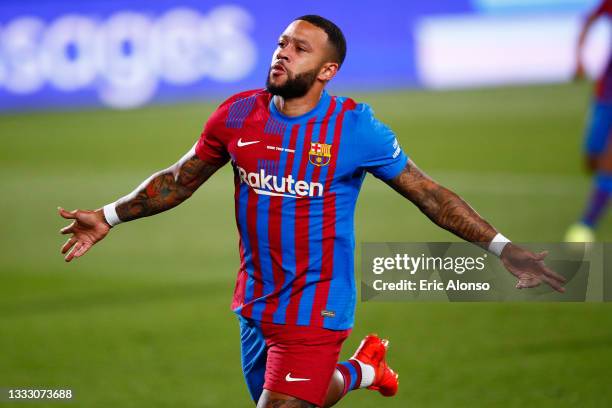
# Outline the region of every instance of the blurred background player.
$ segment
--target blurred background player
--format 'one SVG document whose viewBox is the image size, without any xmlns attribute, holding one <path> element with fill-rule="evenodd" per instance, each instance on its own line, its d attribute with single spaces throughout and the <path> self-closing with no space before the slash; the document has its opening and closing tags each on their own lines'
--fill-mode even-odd
<svg viewBox="0 0 612 408">
<path fill-rule="evenodd" d="M 593 174 L 593 185 L 590 198 L 579 221 L 567 230 L 565 240 L 569 242 L 593 242 L 595 238 L 594 230 L 606 210 L 612 191 L 612 145 L 610 141 L 610 132 L 612 128 L 612 58 L 608 57 L 608 62 L 604 71 L 596 82 L 588 127 L 586 131 L 584 147 L 586 166 L 589 172 Z M 576 53 L 576 60 L 575 79 L 579 80 L 585 78 L 585 69 L 583 57 L 586 39 L 595 22 L 601 17 L 609 18 L 612 13 L 612 0 L 603 0 L 587 17 L 580 31 Z"/>
</svg>

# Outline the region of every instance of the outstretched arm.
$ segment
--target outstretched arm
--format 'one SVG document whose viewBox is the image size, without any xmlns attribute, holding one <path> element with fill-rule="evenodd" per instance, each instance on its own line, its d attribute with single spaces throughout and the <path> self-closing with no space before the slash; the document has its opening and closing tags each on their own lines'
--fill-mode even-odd
<svg viewBox="0 0 612 408">
<path fill-rule="evenodd" d="M 575 66 L 574 79 L 577 80 L 583 79 L 585 75 L 585 69 L 583 59 L 583 52 L 587 37 L 590 30 L 594 23 L 601 15 L 601 9 L 599 6 L 598 8 L 590 12 L 582 24 L 577 43 L 576 47 L 575 56 Z"/>
<path fill-rule="evenodd" d="M 190 197 L 212 174 L 218 170 L 219 166 L 209 164 L 201 160 L 197 155 L 194 147 L 176 163 L 167 169 L 155 173 L 137 187 L 133 192 L 117 201 L 115 208 L 117 215 L 122 222 L 128 221 L 156 214 L 170 209 L 178 205 Z"/>
<path fill-rule="evenodd" d="M 453 233 L 466 241 L 472 242 L 487 249 L 486 244 L 493 239 L 497 232 L 490 224 L 483 219 L 462 199 L 458 195 L 435 182 L 421 171 L 410 159 L 405 168 L 399 175 L 387 182 L 392 188 L 415 204 L 426 216 L 439 226 Z"/>
<path fill-rule="evenodd" d="M 462 199 L 458 195 L 437 183 L 426 175 L 410 160 L 402 172 L 387 182 L 392 188 L 415 204 L 426 216 L 439 226 L 453 233 L 463 239 L 490 250 L 490 244 L 497 234 L 496 230 Z M 544 282 L 560 292 L 565 291 L 561 284 L 566 280 L 548 268 L 543 261 L 547 253 L 535 254 L 509 242 L 503 248 L 500 257 L 506 269 L 518 278 L 517 288 L 535 287 Z"/>
<path fill-rule="evenodd" d="M 92 211 L 88 210 L 81 210 L 67 211 L 62 208 L 58 208 L 60 215 L 65 218 L 74 220 L 70 225 L 61 229 L 60 233 L 72 235 L 61 249 L 62 254 L 66 254 L 65 261 L 70 262 L 73 258 L 82 256 L 96 243 L 103 239 L 108 233 L 112 225 L 152 215 L 171 209 L 189 198 L 220 166 L 210 164 L 201 160 L 196 154 L 194 147 L 176 163 L 167 169 L 155 173 L 137 187 L 133 192 L 107 207 L 115 211 L 114 216 L 116 220 L 106 220 L 103 208 Z"/>
</svg>

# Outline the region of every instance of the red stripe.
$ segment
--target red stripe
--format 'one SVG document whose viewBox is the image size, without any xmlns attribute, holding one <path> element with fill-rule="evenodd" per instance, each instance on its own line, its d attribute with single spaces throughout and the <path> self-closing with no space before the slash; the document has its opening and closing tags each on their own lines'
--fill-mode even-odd
<svg viewBox="0 0 612 408">
<path fill-rule="evenodd" d="M 336 212 L 336 200 L 335 193 L 330 192 L 330 188 L 334 177 L 338 156 L 340 144 L 340 139 L 342 131 L 342 124 L 345 112 L 355 107 L 355 102 L 348 98 L 343 104 L 341 111 L 336 118 L 334 134 L 331 151 L 332 155 L 332 159 L 325 182 L 324 191 L 323 212 L 322 263 L 320 281 L 317 285 L 314 298 L 311 319 L 311 325 L 319 327 L 323 326 L 324 319 L 320 312 L 326 308 L 328 298 L 330 283 L 333 276 L 333 263 L 335 236 Z"/>
<path fill-rule="evenodd" d="M 353 387 L 352 389 L 356 389 L 360 388 L 361 383 L 362 379 L 362 373 L 360 364 L 356 361 L 352 359 L 348 359 L 348 363 L 352 365 L 355 370 L 357 375 L 356 376 Z"/>
<path fill-rule="evenodd" d="M 329 108 L 328 109 L 321 124 L 318 136 L 316 142 L 320 143 L 324 143 L 326 139 L 327 131 L 329 120 L 335 109 L 336 105 L 336 97 L 333 97 L 330 102 Z M 313 171 L 312 178 L 311 182 L 318 182 L 319 180 L 321 170 L 321 166 L 315 166 Z M 307 147 L 310 148 L 310 146 Z"/>
<path fill-rule="evenodd" d="M 313 142 L 324 143 L 326 140 L 328 126 L 330 118 L 334 111 L 336 107 L 336 99 L 334 96 L 331 100 L 327 111 L 320 126 L 320 128 L 317 136 L 317 140 L 312 140 Z M 321 171 L 321 166 L 314 166 L 313 173 L 312 172 L 311 182 L 319 182 L 320 175 Z M 310 203 L 312 198 L 308 198 L 308 203 L 307 207 L 308 215 L 308 223 L 311 217 L 310 208 Z M 310 150 L 310 142 L 304 146 Z M 302 291 L 298 294 L 300 301 L 301 299 Z M 307 242 L 310 238 L 309 236 L 306 238 Z M 312 321 L 312 313 L 310 318 Z"/>
<path fill-rule="evenodd" d="M 241 237 L 239 240 L 240 266 L 238 270 L 237 278 L 234 290 L 234 294 L 231 306 L 232 311 L 233 310 L 243 305 L 244 301 L 246 280 L 247 276 L 245 263 L 244 258 L 244 249 Z"/>
<path fill-rule="evenodd" d="M 240 264 L 237 276 L 237 278 L 234 290 L 234 294 L 231 306 L 232 310 L 237 308 L 243 305 L 245 300 L 245 292 L 246 280 L 248 276 L 246 269 L 245 254 L 245 249 L 243 243 L 239 222 L 240 200 L 239 201 L 240 193 L 240 180 L 236 175 L 234 180 L 235 188 L 234 194 L 235 210 L 235 216 L 236 224 L 239 236 L 239 246 Z"/>
<path fill-rule="evenodd" d="M 257 227 L 257 211 L 258 195 L 249 187 L 247 207 L 247 232 L 249 239 L 253 268 L 254 290 L 252 298 L 248 304 L 244 306 L 242 314 L 246 317 L 252 317 L 253 300 L 254 300 L 262 296 L 263 290 L 263 284 L 259 257 Z"/>
<path fill-rule="evenodd" d="M 309 238 L 310 202 L 311 198 L 305 198 L 296 204 L 296 235 L 303 232 L 303 238 L 296 238 L 296 271 L 302 271 L 302 275 L 297 279 L 292 291 L 287 312 L 287 323 L 291 324 L 297 321 L 299 305 L 301 299 L 306 278 L 306 272 L 309 266 L 308 252 L 309 250 Z M 307 124 L 306 136 L 304 146 L 303 158 L 297 180 L 303 180 L 308 164 L 309 151 L 313 140 L 313 129 L 315 121 L 313 117 Z M 317 137 L 316 142 L 324 142 L 329 120 L 335 109 L 336 105 L 335 96 L 330 102 L 329 106 L 323 118 Z M 315 166 L 311 178 L 311 182 L 318 182 L 321 170 L 321 166 Z M 303 240 L 305 253 L 302 256 L 297 249 L 299 240 Z M 297 206 L 301 204 L 299 215 L 298 213 Z M 297 222 L 299 218 L 300 223 Z"/>
<path fill-rule="evenodd" d="M 343 378 L 344 382 L 343 390 L 342 392 L 342 396 L 343 396 L 350 391 L 349 386 L 350 388 L 351 378 L 350 373 L 348 369 L 342 364 L 338 364 L 337 363 L 336 368 L 341 374 Z"/>
<path fill-rule="evenodd" d="M 603 84 L 605 77 L 600 77 L 595 83 L 594 90 L 595 88 L 595 92 L 594 92 L 597 98 L 599 98 L 602 96 Z"/>
<path fill-rule="evenodd" d="M 271 254 L 274 280 L 275 284 L 274 295 L 269 297 L 266 302 L 262 317 L 262 321 L 273 322 L 273 315 L 278 309 L 279 298 L 278 296 L 281 290 L 285 280 L 285 273 L 282 267 L 282 244 L 281 237 L 282 207 L 283 197 L 276 197 L 272 196 L 270 199 L 269 224 L 269 237 L 270 247 L 278 250 L 271 250 Z M 293 166 L 294 154 L 287 152 L 287 159 L 285 165 L 284 174 L 278 174 L 285 177 L 290 173 Z M 288 148 L 294 150 L 299 129 L 299 125 L 294 125 L 291 130 L 291 134 Z"/>
<path fill-rule="evenodd" d="M 309 264 L 309 203 L 308 198 L 295 198 L 295 245 L 296 275 L 292 287 L 286 313 L 286 324 L 296 324 L 300 302 L 306 279 L 306 274 Z M 307 166 L 309 161 L 308 159 L 311 142 L 313 128 L 316 116 L 307 122 L 306 127 L 306 132 L 302 146 L 303 146 L 302 154 L 299 171 L 296 180 L 304 180 Z"/>
<path fill-rule="evenodd" d="M 253 301 L 263 296 L 263 282 L 258 245 L 257 222 L 258 196 L 249 186 L 247 201 L 247 211 L 246 218 L 248 239 L 250 245 L 253 268 L 254 290 L 252 298 L 249 303 L 243 307 L 242 314 L 246 317 L 252 317 Z M 249 115 L 245 120 L 245 128 L 246 126 L 246 120 L 251 121 L 256 120 L 257 115 L 253 114 L 262 109 L 268 109 L 262 98 L 258 98 L 254 107 Z M 263 129 L 265 125 L 265 121 L 260 121 L 256 122 L 255 131 L 259 134 L 263 134 Z"/>
<path fill-rule="evenodd" d="M 239 237 L 240 266 L 238 270 L 237 279 L 234 291 L 234 294 L 231 306 L 232 309 L 235 309 L 243 304 L 244 300 L 244 285 L 246 277 L 246 269 L 244 257 L 244 249 L 241 237 Z M 239 188 L 240 181 L 235 177 L 235 190 L 234 194 L 235 208 L 235 218 L 239 234 L 240 231 L 238 219 L 239 209 L 239 196 L 240 186 Z"/>
</svg>

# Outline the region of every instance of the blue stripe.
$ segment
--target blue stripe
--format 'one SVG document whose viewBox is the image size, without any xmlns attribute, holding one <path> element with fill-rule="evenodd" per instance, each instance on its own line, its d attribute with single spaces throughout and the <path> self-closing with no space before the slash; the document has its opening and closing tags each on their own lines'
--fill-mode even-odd
<svg viewBox="0 0 612 408">
<path fill-rule="evenodd" d="M 272 133 L 271 128 L 271 118 L 268 118 L 268 119 L 264 128 L 264 133 Z"/>
<path fill-rule="evenodd" d="M 276 120 L 271 116 L 268 119 L 264 128 L 264 133 L 271 134 L 279 135 L 283 135 L 286 130 L 286 124 L 284 124 Z"/>
<path fill-rule="evenodd" d="M 246 267 L 247 277 L 244 302 L 245 304 L 252 300 L 253 295 L 254 283 L 253 275 L 254 271 L 250 241 L 247 226 L 247 209 L 249 193 L 249 188 L 245 183 L 241 183 L 240 188 L 238 202 L 239 207 L 238 214 L 238 221 L 240 230 L 240 234 L 244 251 L 244 258 Z"/>
<path fill-rule="evenodd" d="M 356 199 L 350 195 L 336 195 L 336 238 L 334 242 L 333 277 L 330 283 L 329 294 L 325 310 L 336 312 L 334 317 L 324 317 L 323 328 L 331 328 L 352 327 L 353 319 L 355 299 L 355 280 L 351 273 L 354 269 L 353 261 L 355 241 L 353 227 L 354 202 Z"/>
<path fill-rule="evenodd" d="M 316 279 L 313 279 L 313 270 L 311 266 L 318 263 L 320 271 L 321 259 L 321 251 L 311 247 L 313 242 L 311 229 L 313 226 L 310 207 L 311 201 L 306 197 L 299 200 L 309 200 L 308 219 L 308 264 L 306 272 L 306 278 L 300 299 L 300 304 L 298 305 L 297 318 L 297 324 L 302 325 L 308 325 L 310 322 L 310 315 L 312 311 L 312 302 L 316 287 Z M 315 167 L 308 162 L 308 152 L 310 149 L 310 143 L 306 144 L 306 132 L 309 126 L 305 123 L 303 137 L 301 141 L 298 145 L 304 149 L 304 154 L 300 153 L 299 156 L 296 148 L 296 155 L 306 161 L 306 171 L 304 174 L 304 181 L 309 184 L 312 180 L 312 173 Z M 320 124 L 315 122 L 312 128 L 312 134 L 310 140 L 317 140 L 319 132 Z M 294 173 L 296 179 L 299 174 L 299 167 Z"/>
<path fill-rule="evenodd" d="M 306 279 L 306 285 L 300 303 L 298 318 L 298 324 L 306 325 L 310 323 L 314 298 L 316 291 L 316 282 L 319 282 L 321 278 L 323 247 L 323 201 L 322 197 L 310 199 L 309 224 L 309 270 Z M 333 140 L 335 121 L 336 115 L 341 110 L 341 105 L 336 105 L 334 112 L 331 116 L 327 128 L 327 133 L 319 143 L 331 144 Z M 325 185 L 329 166 L 320 166 L 319 183 Z M 307 181 L 311 181 L 315 166 L 309 163 L 306 175 Z M 318 123 L 313 130 L 313 136 L 313 140 L 319 140 L 320 126 Z"/>
<path fill-rule="evenodd" d="M 347 193 L 336 195 L 336 221 L 335 225 L 336 237 L 334 241 L 333 276 L 330 286 L 326 309 L 336 313 L 334 317 L 324 317 L 324 328 L 334 329 L 352 327 L 354 319 L 354 308 L 356 295 L 355 288 L 355 280 L 353 275 L 354 267 L 354 249 L 355 245 L 354 228 L 354 211 L 360 187 L 363 181 L 363 177 L 355 177 L 341 187 Z M 342 137 L 341 142 L 337 149 L 338 155 L 337 159 L 336 175 L 340 172 L 340 165 L 343 161 L 343 158 L 351 155 L 350 146 L 342 142 Z M 333 190 L 335 184 L 333 180 L 329 190 Z"/>
<path fill-rule="evenodd" d="M 251 111 L 255 103 L 256 95 L 235 101 L 229 108 L 228 115 L 225 123 L 227 128 L 242 128 L 244 121 Z"/>
<path fill-rule="evenodd" d="M 258 199 L 257 220 L 256 225 L 261 276 L 263 283 L 263 295 L 271 293 L 274 289 L 274 281 L 272 271 L 272 262 L 270 252 L 268 223 L 269 213 L 270 197 L 265 195 L 259 195 Z M 261 320 L 265 303 L 260 301 L 253 304 L 252 319 L 257 320 Z"/>
<path fill-rule="evenodd" d="M 290 291 L 291 286 L 287 282 L 291 282 L 290 275 L 291 270 L 287 268 L 287 263 L 295 265 L 295 256 L 293 252 L 293 259 L 287 261 L 290 251 L 294 251 L 294 225 L 290 225 L 291 217 L 288 221 L 283 209 L 288 205 L 286 201 L 294 199 L 280 197 L 280 209 L 281 213 L 279 221 L 281 225 L 281 249 L 280 247 L 282 265 L 281 266 L 284 277 L 283 284 L 281 288 L 280 296 Z M 281 151 L 279 161 L 275 163 L 274 173 L 279 177 L 284 177 L 287 162 L 288 154 L 292 154 L 285 151 Z M 284 148 L 289 148 L 292 128 L 289 126 L 284 126 L 284 134 L 281 146 Z M 279 302 L 279 307 L 277 311 L 273 316 L 273 323 L 285 323 L 285 313 L 280 311 L 287 307 L 281 308 Z M 293 268 L 293 276 L 295 273 Z"/>
<path fill-rule="evenodd" d="M 346 367 L 349 372 L 350 378 L 351 381 L 349 386 L 348 389 L 351 390 L 355 389 L 356 381 L 358 375 L 357 374 L 355 367 L 349 362 L 343 362 L 339 364 L 341 364 L 345 367 Z"/>
<path fill-rule="evenodd" d="M 305 283 L 298 310 L 297 325 L 308 325 L 310 322 L 314 297 L 316 290 L 316 283 L 320 278 L 322 254 L 322 243 L 321 239 L 322 233 L 322 200 L 309 198 L 309 203 L 308 220 L 309 224 L 308 253 L 309 260 Z M 304 181 L 311 183 L 315 166 L 310 163 L 307 163 L 306 171 Z M 317 121 L 313 127 L 311 141 L 319 140 L 320 126 L 320 122 Z M 310 150 L 310 145 L 303 148 Z M 309 160 L 307 155 L 304 160 Z"/>
<path fill-rule="evenodd" d="M 257 231 L 261 272 L 261 276 L 263 281 L 263 296 L 267 295 L 273 292 L 275 283 L 273 274 L 272 261 L 269 239 L 269 216 L 270 196 L 261 195 L 258 197 L 257 220 L 256 227 Z M 262 168 L 268 174 L 275 174 L 273 169 L 274 161 L 270 160 L 258 160 L 257 172 Z M 265 304 L 265 302 L 256 302 L 253 307 L 252 319 L 261 320 Z"/>
<path fill-rule="evenodd" d="M 279 134 L 280 134 L 284 133 L 287 126 L 288 125 L 278 122 L 278 130 Z"/>
<path fill-rule="evenodd" d="M 283 201 L 283 206 L 282 210 L 283 218 L 281 225 L 281 241 L 288 244 L 283 249 L 283 257 L 282 262 L 285 275 L 285 280 L 282 291 L 279 295 L 279 299 L 278 308 L 274 315 L 273 322 L 283 324 L 286 322 L 286 311 L 291 293 L 293 283 L 296 273 L 295 236 L 295 198 L 288 198 Z M 293 166 L 289 174 L 297 176 L 299 170 L 304 141 L 305 125 L 300 125 L 296 139 L 295 153 L 290 153 L 282 152 L 285 154 L 294 154 Z M 291 130 L 291 126 L 287 128 L 283 142 L 283 148 L 288 148 Z M 281 157 L 283 169 L 285 166 L 285 157 Z"/>
</svg>

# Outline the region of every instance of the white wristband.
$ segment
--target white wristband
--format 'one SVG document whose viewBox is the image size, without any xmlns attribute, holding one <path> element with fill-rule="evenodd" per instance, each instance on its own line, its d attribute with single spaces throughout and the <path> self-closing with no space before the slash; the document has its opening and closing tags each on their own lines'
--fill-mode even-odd
<svg viewBox="0 0 612 408">
<path fill-rule="evenodd" d="M 504 248 L 507 244 L 511 242 L 510 240 L 503 235 L 499 233 L 497 233 L 495 237 L 492 240 L 489 245 L 488 250 L 499 257 L 501 254 Z"/>
<path fill-rule="evenodd" d="M 103 207 L 103 212 L 107 223 L 112 227 L 122 222 L 120 218 L 118 216 L 115 208 L 116 204 L 117 203 L 110 203 L 112 204 L 108 204 Z"/>
</svg>

